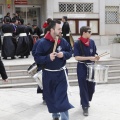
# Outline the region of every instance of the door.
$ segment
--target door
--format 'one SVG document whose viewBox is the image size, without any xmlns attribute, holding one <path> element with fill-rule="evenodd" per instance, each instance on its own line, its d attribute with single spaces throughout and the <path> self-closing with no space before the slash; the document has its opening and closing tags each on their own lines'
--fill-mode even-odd
<svg viewBox="0 0 120 120">
<path fill-rule="evenodd" d="M 40 16 L 40 7 L 37 7 L 33 6 L 35 7 L 29 6 L 15 6 L 15 12 L 19 13 L 19 14 L 22 19 L 24 19 L 24 24 L 26 24 L 30 23 L 31 25 L 35 24 L 39 26 L 41 25 Z"/>
</svg>

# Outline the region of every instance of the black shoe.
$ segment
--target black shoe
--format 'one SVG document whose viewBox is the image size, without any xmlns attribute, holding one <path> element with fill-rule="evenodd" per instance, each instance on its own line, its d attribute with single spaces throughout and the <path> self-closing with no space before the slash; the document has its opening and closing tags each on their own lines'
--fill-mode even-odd
<svg viewBox="0 0 120 120">
<path fill-rule="evenodd" d="M 84 116 L 88 116 L 88 107 L 83 107 L 83 114 Z"/>
<path fill-rule="evenodd" d="M 24 56 L 20 56 L 19 58 L 24 58 Z"/>
<path fill-rule="evenodd" d="M 90 103 L 89 102 L 88 107 L 90 107 Z"/>
<path fill-rule="evenodd" d="M 7 57 L 3 57 L 3 59 L 7 59 Z"/>
<path fill-rule="evenodd" d="M 55 118 L 52 120 L 59 120 L 59 118 Z"/>
<path fill-rule="evenodd" d="M 25 57 L 28 58 L 28 56 Z"/>
<path fill-rule="evenodd" d="M 46 105 L 46 101 L 44 100 L 43 99 L 43 104 Z"/>
</svg>

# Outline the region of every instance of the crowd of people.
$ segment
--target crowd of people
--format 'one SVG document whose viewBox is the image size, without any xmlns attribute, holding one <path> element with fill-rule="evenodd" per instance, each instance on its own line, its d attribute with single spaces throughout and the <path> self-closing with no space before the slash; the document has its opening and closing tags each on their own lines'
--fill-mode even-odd
<svg viewBox="0 0 120 120">
<path fill-rule="evenodd" d="M 5 17 L 4 19 L 4 23 L 2 27 L 2 30 L 4 34 L 3 40 L 2 51 L 2 55 L 6 60 L 8 56 L 12 59 L 16 58 L 14 57 L 16 56 L 20 56 L 20 58 L 24 58 L 25 55 L 27 59 L 30 54 L 30 50 L 32 50 L 32 54 L 36 63 L 38 67 L 38 71 L 42 70 L 43 87 L 42 91 L 39 86 L 37 91 L 43 93 L 43 99 L 45 102 L 47 106 L 49 113 L 52 113 L 53 120 L 59 120 L 61 116 L 61 120 L 69 120 L 69 115 L 68 110 L 72 108 L 74 108 L 74 106 L 70 104 L 67 93 L 68 91 L 69 84 L 67 74 L 68 76 L 68 71 L 66 67 L 65 68 L 66 62 L 66 60 L 71 59 L 73 53 L 75 58 L 78 61 L 77 66 L 77 73 L 80 92 L 80 104 L 82 107 L 84 116 L 88 116 L 88 110 L 90 106 L 89 101 L 93 100 L 92 99 L 93 94 L 95 90 L 95 84 L 94 82 L 90 82 L 86 80 L 87 72 L 87 64 L 94 64 L 94 62 L 99 60 L 100 59 L 96 51 L 96 46 L 93 40 L 91 38 L 90 40 L 91 34 L 91 28 L 87 26 L 84 26 L 80 28 L 80 37 L 76 41 L 74 44 L 74 48 L 71 47 L 69 36 L 70 31 L 70 27 L 66 16 L 63 16 L 62 20 L 63 24 L 62 29 L 61 26 L 61 22 L 58 20 L 53 20 L 50 18 L 47 19 L 43 25 L 44 31 L 44 32 L 40 32 L 42 31 L 35 25 L 33 25 L 34 31 L 34 32 L 33 33 L 29 23 L 26 27 L 24 24 L 24 20 L 20 18 L 18 18 L 15 14 L 14 19 L 10 19 L 9 17 Z M 31 34 L 32 34 L 35 33 L 37 34 L 39 39 L 35 41 L 31 38 Z M 16 42 L 16 35 L 20 35 L 19 36 Z M 33 46 L 33 42 L 35 42 L 34 44 Z M 44 33 L 43 37 L 42 35 Z"/>
<path fill-rule="evenodd" d="M 15 59 L 16 57 L 23 58 L 25 57 L 28 58 L 30 54 L 30 52 L 32 49 L 34 42 L 34 38 L 36 42 L 36 38 L 38 39 L 44 36 L 43 31 L 41 28 L 36 25 L 30 25 L 30 23 L 29 22 L 26 26 L 24 23 L 24 20 L 16 13 L 12 15 L 14 15 L 12 19 L 10 16 L 10 13 L 7 13 L 3 20 L 3 25 L 1 27 L 1 31 L 3 34 L 3 39 L 1 44 L 1 48 L 2 54 L 1 54 L 4 60 L 5 59 L 10 59 L 8 58 Z"/>
</svg>

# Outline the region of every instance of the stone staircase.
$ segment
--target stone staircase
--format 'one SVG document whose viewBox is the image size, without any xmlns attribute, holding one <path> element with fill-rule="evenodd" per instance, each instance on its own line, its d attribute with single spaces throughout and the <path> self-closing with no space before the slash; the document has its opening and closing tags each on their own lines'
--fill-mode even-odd
<svg viewBox="0 0 120 120">
<path fill-rule="evenodd" d="M 32 77 L 29 76 L 27 72 L 27 69 L 30 64 L 27 64 L 23 65 L 7 65 L 5 66 L 9 79 L 9 81 L 10 82 L 6 83 L 0 79 L 0 88 L 7 87 L 27 87 L 34 86 L 36 85 L 37 87 L 37 84 Z M 120 60 L 118 59 L 111 59 L 113 60 L 108 59 L 110 60 L 102 60 L 97 63 L 100 64 L 109 66 L 108 79 L 108 83 L 120 83 Z M 77 62 L 75 61 L 68 61 L 66 66 L 67 66 L 69 72 L 68 76 L 70 84 L 71 85 L 78 85 L 77 78 L 76 68 Z"/>
</svg>

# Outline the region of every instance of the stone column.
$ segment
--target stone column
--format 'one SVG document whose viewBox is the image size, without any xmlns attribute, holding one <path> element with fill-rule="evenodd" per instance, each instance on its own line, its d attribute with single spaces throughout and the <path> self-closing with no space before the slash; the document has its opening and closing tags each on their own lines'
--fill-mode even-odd
<svg viewBox="0 0 120 120">
<path fill-rule="evenodd" d="M 99 4 L 98 2 L 99 6 L 99 11 L 100 25 L 100 35 L 105 35 L 105 0 L 99 0 Z"/>
<path fill-rule="evenodd" d="M 46 18 L 52 18 L 53 20 L 53 14 L 54 4 L 54 0 L 46 0 Z"/>
</svg>

